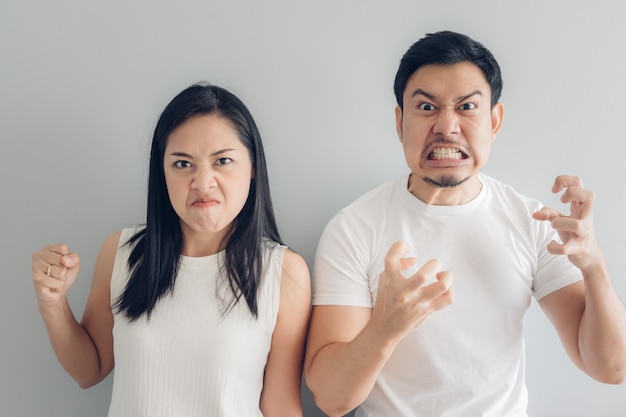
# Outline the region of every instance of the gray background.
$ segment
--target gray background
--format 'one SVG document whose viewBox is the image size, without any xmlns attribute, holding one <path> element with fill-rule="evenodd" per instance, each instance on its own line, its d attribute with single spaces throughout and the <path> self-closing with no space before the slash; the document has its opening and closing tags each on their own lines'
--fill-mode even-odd
<svg viewBox="0 0 626 417">
<path fill-rule="evenodd" d="M 549 192 L 555 174 L 577 174 L 597 193 L 596 228 L 607 254 L 618 294 L 626 299 L 625 215 L 623 174 L 626 134 L 626 29 L 621 1 L 420 1 L 416 0 L 356 1 L 128 1 L 86 2 L 75 0 L 43 1 L 1 0 L 0 7 L 0 183 L 2 198 L 0 265 L 4 282 L 0 305 L 0 416 L 105 416 L 111 391 L 111 377 L 92 389 L 80 390 L 56 361 L 37 310 L 31 282 L 30 254 L 45 244 L 65 241 L 82 256 L 82 272 L 69 297 L 78 317 L 84 308 L 96 254 L 103 239 L 115 230 L 143 220 L 149 140 L 159 113 L 174 94 L 195 81 L 207 80 L 230 89 L 248 104 L 259 125 L 266 147 L 275 206 L 285 240 L 311 263 L 320 232 L 333 213 L 367 190 L 407 170 L 395 132 L 392 84 L 398 61 L 409 45 L 429 31 L 448 29 L 464 32 L 485 43 L 503 67 L 505 118 L 486 172 L 551 205 L 560 204 Z M 626 386 L 601 385 L 576 370 L 566 357 L 551 327 L 534 302 L 527 319 L 528 380 L 531 416 L 625 416 Z M 305 416 L 319 416 L 308 392 L 304 390 Z"/>
</svg>

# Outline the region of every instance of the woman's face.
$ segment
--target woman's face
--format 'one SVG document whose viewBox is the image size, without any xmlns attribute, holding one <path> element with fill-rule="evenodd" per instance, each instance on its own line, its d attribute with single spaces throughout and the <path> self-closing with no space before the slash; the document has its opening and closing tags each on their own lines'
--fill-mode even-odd
<svg viewBox="0 0 626 417">
<path fill-rule="evenodd" d="M 233 221 L 242 209 L 248 197 L 253 170 L 249 152 L 240 140 L 237 132 L 226 118 L 219 115 L 202 115 L 191 118 L 172 131 L 168 139 L 164 155 L 164 172 L 170 202 L 180 219 L 185 242 L 198 237 L 203 240 L 216 238 L 219 243 L 229 231 Z"/>
</svg>

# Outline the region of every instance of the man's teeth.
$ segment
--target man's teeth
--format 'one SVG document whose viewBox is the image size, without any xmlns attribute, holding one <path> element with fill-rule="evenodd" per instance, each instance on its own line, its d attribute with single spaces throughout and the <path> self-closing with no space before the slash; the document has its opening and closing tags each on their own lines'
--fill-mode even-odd
<svg viewBox="0 0 626 417">
<path fill-rule="evenodd" d="M 452 148 L 436 148 L 431 152 L 432 159 L 440 160 L 447 159 L 461 159 L 462 154 L 459 150 Z"/>
</svg>

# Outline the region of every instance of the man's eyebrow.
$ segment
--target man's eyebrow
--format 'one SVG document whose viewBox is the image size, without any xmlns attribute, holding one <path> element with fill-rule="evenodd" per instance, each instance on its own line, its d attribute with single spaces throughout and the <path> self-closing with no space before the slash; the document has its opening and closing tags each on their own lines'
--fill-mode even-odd
<svg viewBox="0 0 626 417">
<path fill-rule="evenodd" d="M 418 95 L 422 95 L 426 97 L 428 99 L 432 101 L 436 101 L 437 97 L 434 95 L 420 88 L 417 88 L 410 97 L 414 97 Z M 456 102 L 464 101 L 465 100 L 475 95 L 479 95 L 482 96 L 482 91 L 478 90 L 474 90 L 469 93 L 464 95 L 457 98 Z"/>
<path fill-rule="evenodd" d="M 436 101 L 436 96 L 432 95 L 434 94 L 429 93 L 424 90 L 420 88 L 418 88 L 412 93 L 411 97 L 414 97 L 418 95 L 422 95 L 429 99 L 429 100 Z"/>
<path fill-rule="evenodd" d="M 471 92 L 458 98 L 457 102 L 460 102 L 465 100 L 475 95 L 483 96 L 482 91 L 478 90 L 475 90 Z"/>
</svg>

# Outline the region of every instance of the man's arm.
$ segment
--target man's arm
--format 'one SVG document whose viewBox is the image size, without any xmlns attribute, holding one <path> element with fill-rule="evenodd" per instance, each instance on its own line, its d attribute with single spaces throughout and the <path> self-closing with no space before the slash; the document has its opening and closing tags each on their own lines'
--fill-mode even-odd
<svg viewBox="0 0 626 417">
<path fill-rule="evenodd" d="M 321 306 L 313 307 L 305 365 L 305 375 L 307 383 L 314 395 L 316 404 L 329 416 L 341 416 L 358 406 L 367 396 L 373 387 L 376 377 L 396 346 L 391 344 L 385 345 L 375 333 L 365 328 L 371 316 L 371 309 L 363 307 L 337 306 Z"/>
<path fill-rule="evenodd" d="M 582 271 L 583 281 L 573 284 L 546 296 L 538 302 L 556 329 L 565 348 L 573 362 L 581 369 L 595 379 L 607 383 L 623 383 L 626 379 L 626 310 L 613 288 L 604 254 L 595 236 L 592 211 L 594 196 L 592 192 L 582 188 L 582 182 L 578 177 L 558 176 L 551 191 L 557 193 L 565 189 L 560 201 L 571 204 L 571 215 L 567 216 L 551 208 L 544 208 L 533 215 L 534 219 L 549 221 L 560 236 L 561 243 L 552 242 L 547 246 L 550 253 L 567 256 L 570 261 Z"/>
<path fill-rule="evenodd" d="M 313 308 L 305 364 L 305 377 L 319 407 L 330 416 L 341 416 L 361 404 L 370 392 L 380 371 L 397 345 L 405 336 L 419 327 L 429 315 L 453 302 L 453 293 L 451 289 L 452 275 L 449 271 L 440 271 L 442 265 L 436 260 L 429 261 L 411 277 L 405 278 L 401 272 L 416 263 L 414 258 L 401 258 L 410 249 L 406 244 L 398 242 L 392 246 L 385 259 L 385 269 L 380 277 L 376 303 L 374 308 L 318 305 Z M 434 276 L 438 280 L 430 285 L 423 285 Z"/>
</svg>

